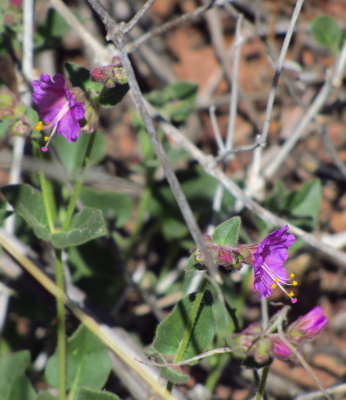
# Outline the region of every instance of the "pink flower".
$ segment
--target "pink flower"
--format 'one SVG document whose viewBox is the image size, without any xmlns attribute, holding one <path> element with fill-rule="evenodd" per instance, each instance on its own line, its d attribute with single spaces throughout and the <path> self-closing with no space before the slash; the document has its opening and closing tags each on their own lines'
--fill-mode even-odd
<svg viewBox="0 0 346 400">
<path fill-rule="evenodd" d="M 40 110 L 41 119 L 48 125 L 43 125 L 42 121 L 39 122 L 36 128 L 38 130 L 53 128 L 45 147 L 42 148 L 43 151 L 47 151 L 49 142 L 55 133 L 63 135 L 68 141 L 72 142 L 76 141 L 80 133 L 80 126 L 78 120 L 81 120 L 85 114 L 85 109 L 82 103 L 75 101 L 70 91 L 65 85 L 65 78 L 58 73 L 53 76 L 53 81 L 48 74 L 42 74 L 40 80 L 37 80 L 32 83 L 34 90 L 33 99 Z"/>
<path fill-rule="evenodd" d="M 325 316 L 321 307 L 316 306 L 309 312 L 306 315 L 302 316 L 296 321 L 289 326 L 287 330 L 287 335 L 291 341 L 298 343 L 303 341 L 312 339 L 314 337 L 325 328 L 328 323 L 327 317 Z"/>
<path fill-rule="evenodd" d="M 262 241 L 254 255 L 254 272 L 255 276 L 254 283 L 254 290 L 259 292 L 259 300 L 263 297 L 269 297 L 274 289 L 278 287 L 291 298 L 292 303 L 296 303 L 297 299 L 293 297 L 294 295 L 293 291 L 289 293 L 284 289 L 283 285 L 287 285 L 289 280 L 295 276 L 292 273 L 289 278 L 284 265 L 284 263 L 288 256 L 288 247 L 292 245 L 295 241 L 294 235 L 286 232 L 289 228 L 287 224 L 285 227 L 275 230 Z M 296 286 L 297 282 L 293 280 L 292 285 Z"/>
</svg>

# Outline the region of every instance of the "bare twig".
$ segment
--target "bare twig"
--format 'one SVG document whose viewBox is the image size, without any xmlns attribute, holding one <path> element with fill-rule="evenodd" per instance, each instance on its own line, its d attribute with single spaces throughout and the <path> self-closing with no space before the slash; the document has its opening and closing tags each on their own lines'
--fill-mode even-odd
<svg viewBox="0 0 346 400">
<path fill-rule="evenodd" d="M 161 35 L 169 30 L 173 29 L 188 21 L 192 21 L 200 16 L 205 12 L 213 5 L 214 1 L 212 1 L 200 7 L 189 13 L 187 13 L 179 17 L 172 21 L 170 21 L 157 28 L 156 28 L 151 31 L 144 34 L 138 38 L 131 42 L 126 46 L 126 50 L 130 53 L 140 46 L 142 44 L 153 37 L 159 35 Z"/>
<path fill-rule="evenodd" d="M 139 21 L 144 15 L 146 12 L 151 6 L 155 1 L 156 0 L 147 0 L 145 4 L 142 7 L 135 15 L 124 27 L 122 30 L 124 34 L 125 34 L 131 31 L 133 28 Z"/>
<path fill-rule="evenodd" d="M 97 0 L 88 0 L 91 5 L 100 16 L 104 22 L 107 30 L 107 35 L 114 43 L 118 49 L 129 83 L 134 99 L 151 141 L 156 154 L 164 170 L 167 180 L 176 199 L 183 217 L 196 244 L 205 258 L 208 269 L 212 277 L 218 282 L 222 282 L 221 278 L 216 268 L 213 263 L 212 258 L 206 246 L 201 232 L 198 226 L 188 203 L 186 197 L 181 188 L 179 182 L 160 142 L 152 120 L 148 113 L 130 61 L 127 54 L 124 44 L 124 38 L 121 30 L 123 25 L 116 25 L 115 23 Z"/>
<path fill-rule="evenodd" d="M 60 14 L 70 26 L 72 28 L 76 31 L 79 36 L 83 41 L 85 46 L 89 48 L 93 51 L 95 58 L 97 58 L 99 62 L 103 63 L 107 63 L 111 61 L 112 56 L 116 54 L 115 49 L 113 55 L 111 49 L 107 49 L 94 38 L 86 28 L 76 17 L 66 5 L 60 0 L 49 0 L 52 5 Z"/>
<path fill-rule="evenodd" d="M 280 54 L 277 65 L 272 85 L 268 98 L 266 114 L 265 122 L 263 127 L 262 134 L 262 142 L 266 142 L 269 130 L 271 118 L 277 85 L 283 67 L 283 63 L 286 56 L 287 50 L 293 34 L 294 28 L 298 18 L 304 0 L 298 0 L 295 6 L 285 38 Z"/>
<path fill-rule="evenodd" d="M 345 395 L 343 396 L 345 399 L 346 391 L 346 382 L 345 384 L 341 384 L 324 390 L 326 393 L 332 395 Z M 315 391 L 307 394 L 299 395 L 295 397 L 295 400 L 313 400 L 318 399 L 324 396 L 324 394 L 319 391 Z"/>
<path fill-rule="evenodd" d="M 256 142 L 253 144 L 241 146 L 225 151 L 217 156 L 216 158 L 215 156 L 215 161 L 218 162 L 225 160 L 230 154 L 234 154 L 236 153 L 248 151 L 252 151 L 261 146 L 263 146 L 263 144 L 261 141 L 261 136 L 257 134 L 256 138 Z"/>
<path fill-rule="evenodd" d="M 276 157 L 264 172 L 264 176 L 268 178 L 272 177 L 284 160 L 300 138 L 311 121 L 321 109 L 325 103 L 335 83 L 340 82 L 340 71 L 344 71 L 346 63 L 346 40 L 341 51 L 341 52 L 334 65 L 334 72 L 332 73 L 328 70 L 327 78 L 325 83 L 307 111 L 304 117 L 283 145 L 278 153 Z"/>
<path fill-rule="evenodd" d="M 240 61 L 241 49 L 242 44 L 243 40 L 241 36 L 241 29 L 244 15 L 240 14 L 237 20 L 234 46 L 235 46 L 233 66 L 232 77 L 232 83 L 230 105 L 229 116 L 229 120 L 226 139 L 226 151 L 232 150 L 233 146 L 234 133 L 236 120 L 238 99 L 238 77 Z"/>
<path fill-rule="evenodd" d="M 225 147 L 223 141 L 215 113 L 216 109 L 214 105 L 211 105 L 209 108 L 209 114 L 212 126 L 218 149 L 220 153 L 224 154 Z M 224 158 L 227 156 L 223 157 Z"/>
<path fill-rule="evenodd" d="M 152 366 L 161 367 L 170 367 L 186 365 L 186 364 L 193 363 L 202 359 L 212 356 L 216 354 L 223 354 L 233 352 L 233 349 L 229 347 L 223 347 L 225 348 L 220 348 L 216 349 L 206 352 L 194 357 L 175 363 L 168 363 L 162 364 L 150 361 L 137 360 L 141 363 Z"/>
</svg>

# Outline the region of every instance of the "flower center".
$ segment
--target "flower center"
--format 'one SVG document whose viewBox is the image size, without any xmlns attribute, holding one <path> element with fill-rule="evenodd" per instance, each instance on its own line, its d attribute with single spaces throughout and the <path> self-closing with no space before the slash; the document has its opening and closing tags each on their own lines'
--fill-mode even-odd
<svg viewBox="0 0 346 400">
<path fill-rule="evenodd" d="M 40 131 L 44 129 L 48 129 L 53 127 L 53 128 L 49 137 L 47 136 L 44 137 L 44 140 L 47 142 L 45 146 L 40 149 L 45 152 L 48 151 L 48 145 L 55 133 L 57 129 L 57 127 L 59 123 L 67 113 L 69 110 L 69 103 L 67 100 L 66 102 L 52 121 L 47 125 L 43 125 L 43 121 L 38 121 L 36 128 L 36 130 Z"/>
<path fill-rule="evenodd" d="M 294 297 L 294 295 L 293 291 L 287 292 L 283 285 L 296 286 L 298 285 L 298 283 L 295 279 L 292 283 L 287 283 L 296 276 L 294 275 L 296 274 L 291 273 L 289 278 L 285 278 L 280 276 L 274 272 L 263 263 L 261 267 L 263 268 L 269 277 L 273 280 L 273 284 L 271 285 L 271 289 L 275 289 L 278 287 L 289 297 L 290 297 L 292 303 L 296 303 L 298 299 Z M 268 287 L 264 279 L 262 279 L 262 282 Z"/>
</svg>

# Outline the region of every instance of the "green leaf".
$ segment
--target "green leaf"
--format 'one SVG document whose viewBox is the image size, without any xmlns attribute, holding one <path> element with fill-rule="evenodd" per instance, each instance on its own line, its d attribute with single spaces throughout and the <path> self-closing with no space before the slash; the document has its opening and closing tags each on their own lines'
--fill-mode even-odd
<svg viewBox="0 0 346 400">
<path fill-rule="evenodd" d="M 155 338 L 153 344 L 154 349 L 165 355 L 172 355 L 176 353 L 178 349 L 188 324 L 188 320 L 196 297 L 196 292 L 186 296 L 178 302 L 170 315 L 158 325 Z M 192 333 L 190 341 L 184 354 L 183 359 L 187 359 L 204 352 L 210 342 L 213 338 L 215 333 L 215 322 L 213 308 L 213 299 L 210 291 L 205 291 Z"/>
<path fill-rule="evenodd" d="M 169 215 L 166 219 L 165 217 L 165 222 L 162 226 L 162 232 L 167 239 L 170 240 L 179 239 L 183 238 L 188 234 L 189 230 L 185 222 L 177 219 L 175 218 L 170 218 Z"/>
<path fill-rule="evenodd" d="M 128 83 L 124 83 L 126 84 L 118 84 L 113 88 L 108 88 L 108 89 L 104 87 L 99 97 L 99 104 L 104 107 L 111 107 L 115 106 L 121 102 L 129 90 L 130 88 Z"/>
<path fill-rule="evenodd" d="M 102 211 L 97 209 L 86 207 L 81 211 L 74 215 L 72 219 L 68 231 L 51 234 L 51 239 L 53 246 L 59 249 L 72 246 L 78 246 L 91 240 L 104 235 L 107 233 L 106 225 L 102 213 Z"/>
<path fill-rule="evenodd" d="M 299 190 L 289 193 L 286 199 L 285 205 L 289 209 L 290 213 L 289 219 L 295 222 L 295 224 L 302 225 L 309 225 L 308 229 L 311 230 L 315 227 L 318 221 L 319 213 L 320 208 L 322 199 L 322 191 L 321 184 L 319 179 L 314 179 L 309 182 L 305 183 Z"/>
<path fill-rule="evenodd" d="M 40 391 L 38 395 L 37 400 L 56 400 L 56 399 L 53 395 L 53 394 L 47 391 Z"/>
<path fill-rule="evenodd" d="M 80 388 L 76 396 L 76 400 L 121 400 L 118 396 L 108 392 L 104 391 L 99 391 L 93 390 L 86 388 Z"/>
<path fill-rule="evenodd" d="M 36 400 L 36 394 L 29 380 L 24 373 L 30 363 L 30 355 L 28 351 L 23 351 L 7 356 L 2 356 L 0 360 L 0 400 L 13 400 L 17 399 L 24 400 Z"/>
<path fill-rule="evenodd" d="M 187 383 L 189 376 L 184 374 L 183 373 L 180 367 L 172 367 L 166 366 L 168 367 L 164 367 L 160 368 L 160 372 L 161 376 L 168 380 L 177 385 L 179 385 Z M 165 364 L 166 364 L 166 362 L 162 355 L 157 351 L 153 348 L 150 348 L 145 351 L 145 354 L 149 356 L 152 361 L 153 359 L 156 363 Z"/>
<path fill-rule="evenodd" d="M 124 193 L 111 192 L 99 190 L 89 187 L 83 186 L 81 192 L 80 197 L 84 205 L 97 208 L 101 210 L 105 219 L 115 219 L 116 221 L 115 226 L 118 228 L 123 227 L 129 219 L 130 219 L 133 207 L 133 203 L 132 198 L 128 195 Z"/>
<path fill-rule="evenodd" d="M 68 62 L 64 66 L 69 79 L 73 86 L 79 87 L 86 92 L 90 92 L 99 93 L 103 89 L 103 85 L 99 83 L 92 81 L 89 70 L 74 63 Z"/>
<path fill-rule="evenodd" d="M 15 185 L 2 186 L 1 191 L 5 198 L 12 206 L 17 214 L 24 218 L 24 219 L 31 227 L 38 238 L 45 240 L 49 240 L 50 236 L 43 199 L 42 193 L 31 186 L 26 184 L 19 184 Z"/>
<path fill-rule="evenodd" d="M 79 386 L 85 386 L 92 389 L 101 389 L 104 385 L 107 379 L 111 369 L 111 363 L 106 346 L 85 327 L 82 324 L 67 341 L 67 389 L 76 388 Z M 45 373 L 47 381 L 55 388 L 59 388 L 59 359 L 57 350 L 52 357 L 48 361 Z"/>
<path fill-rule="evenodd" d="M 323 15 L 315 18 L 311 23 L 311 31 L 312 35 L 316 41 L 318 43 L 323 46 L 328 46 L 334 55 L 336 54 L 342 33 L 340 28 L 336 21 L 327 15 Z"/>
<path fill-rule="evenodd" d="M 79 169 L 82 164 L 87 146 L 89 141 L 90 135 L 88 134 L 81 134 L 77 141 L 72 143 L 66 140 L 66 138 L 61 135 L 55 135 L 54 140 L 54 146 L 58 154 L 59 158 L 70 173 L 72 171 L 75 169 Z M 88 163 L 88 165 L 94 164 L 99 162 L 105 157 L 106 147 L 104 139 L 101 133 L 97 133 L 95 139 L 92 151 Z"/>
<path fill-rule="evenodd" d="M 147 95 L 146 96 L 147 100 L 155 107 L 156 107 L 164 117 L 175 122 L 180 122 L 186 119 L 190 113 L 194 111 L 197 96 L 198 84 L 183 81 L 169 85 L 162 91 L 154 91 Z"/>
<path fill-rule="evenodd" d="M 238 244 L 239 232 L 241 225 L 241 217 L 234 217 L 219 225 L 215 230 L 212 236 L 215 243 L 224 246 L 228 245 L 235 246 Z"/>
</svg>

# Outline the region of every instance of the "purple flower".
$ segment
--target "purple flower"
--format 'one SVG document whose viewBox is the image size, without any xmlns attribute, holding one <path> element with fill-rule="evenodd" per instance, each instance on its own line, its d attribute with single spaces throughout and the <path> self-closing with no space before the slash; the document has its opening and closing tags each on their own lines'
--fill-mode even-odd
<svg viewBox="0 0 346 400">
<path fill-rule="evenodd" d="M 53 76 L 53 81 L 48 74 L 42 74 L 40 80 L 37 80 L 32 83 L 34 90 L 33 99 L 40 110 L 41 119 L 48 125 L 43 125 L 42 121 L 39 122 L 36 128 L 38 130 L 53 128 L 50 136 L 46 138 L 47 142 L 45 147 L 42 148 L 43 151 L 47 151 L 49 142 L 55 133 L 64 135 L 67 140 L 71 142 L 76 141 L 80 133 L 80 126 L 78 121 L 84 117 L 85 113 L 85 109 L 82 103 L 75 101 L 70 91 L 65 85 L 65 77 L 58 73 Z"/>
<path fill-rule="evenodd" d="M 254 282 L 254 290 L 259 292 L 259 300 L 263 297 L 269 297 L 274 289 L 278 287 L 288 295 L 294 304 L 297 300 L 292 292 L 288 293 L 284 288 L 283 285 L 287 285 L 289 280 L 294 277 L 294 274 L 288 275 L 285 269 L 284 264 L 288 256 L 288 252 L 287 248 L 295 242 L 295 238 L 293 234 L 287 233 L 288 225 L 284 227 L 276 230 L 269 234 L 261 243 L 254 254 L 254 273 L 255 277 Z M 291 285 L 296 286 L 297 282 L 293 281 Z"/>
<path fill-rule="evenodd" d="M 289 339 L 295 342 L 299 343 L 305 340 L 310 340 L 325 328 L 328 323 L 327 317 L 325 316 L 321 307 L 316 306 L 309 312 L 290 325 L 287 330 L 287 335 Z"/>
</svg>

